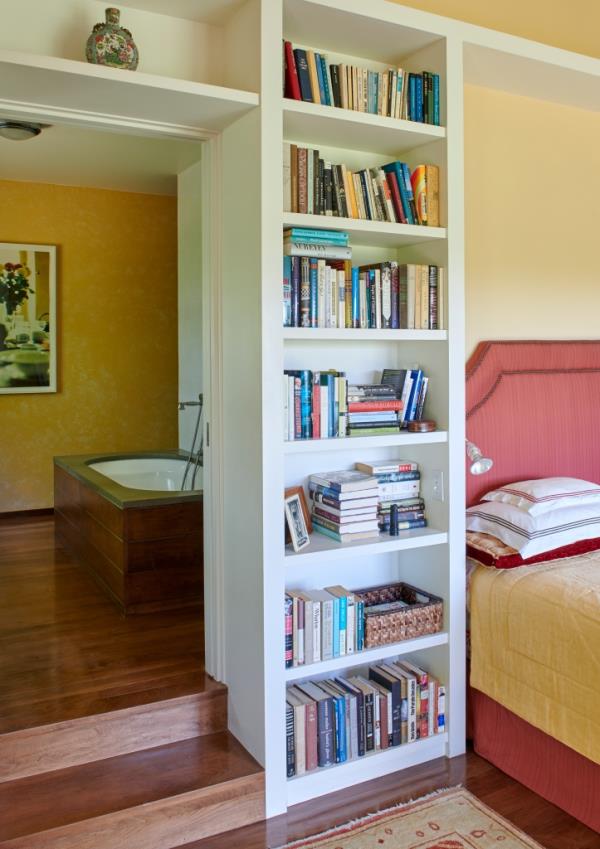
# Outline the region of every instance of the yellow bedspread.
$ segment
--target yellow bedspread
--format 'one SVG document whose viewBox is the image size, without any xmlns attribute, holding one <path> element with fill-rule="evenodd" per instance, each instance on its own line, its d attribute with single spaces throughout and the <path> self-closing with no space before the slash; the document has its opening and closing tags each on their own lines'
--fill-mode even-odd
<svg viewBox="0 0 600 849">
<path fill-rule="evenodd" d="M 499 570 L 478 566 L 472 575 L 470 593 L 471 625 L 471 684 L 528 722 L 595 762 L 600 764 L 600 551 L 563 560 L 508 570 Z"/>
</svg>

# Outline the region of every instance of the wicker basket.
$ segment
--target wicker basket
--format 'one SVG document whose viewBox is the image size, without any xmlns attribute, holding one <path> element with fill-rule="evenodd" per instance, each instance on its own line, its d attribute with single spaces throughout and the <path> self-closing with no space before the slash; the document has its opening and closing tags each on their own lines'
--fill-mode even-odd
<svg viewBox="0 0 600 849">
<path fill-rule="evenodd" d="M 367 588 L 355 592 L 365 602 L 365 649 L 440 632 L 443 626 L 443 599 L 405 583 L 397 583 Z M 399 600 L 406 602 L 410 605 L 395 612 L 379 613 L 369 613 L 370 606 L 393 602 Z"/>
</svg>

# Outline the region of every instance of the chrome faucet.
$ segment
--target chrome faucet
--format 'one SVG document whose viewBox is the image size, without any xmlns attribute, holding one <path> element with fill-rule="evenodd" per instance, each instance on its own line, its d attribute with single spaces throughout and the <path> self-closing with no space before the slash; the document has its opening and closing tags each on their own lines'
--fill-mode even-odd
<svg viewBox="0 0 600 849">
<path fill-rule="evenodd" d="M 180 401 L 177 408 L 182 411 L 189 407 L 199 407 L 193 436 L 183 476 L 181 487 L 181 491 L 185 490 L 189 472 L 193 468 L 190 486 L 191 491 L 195 486 L 195 482 L 199 467 L 203 466 L 203 435 L 200 433 L 199 445 L 197 445 L 203 408 L 203 393 L 198 394 L 198 401 Z"/>
<path fill-rule="evenodd" d="M 199 400 L 195 401 L 178 401 L 178 410 L 181 411 L 185 410 L 188 407 L 195 407 L 203 405 L 203 395 L 201 392 L 199 395 Z"/>
</svg>

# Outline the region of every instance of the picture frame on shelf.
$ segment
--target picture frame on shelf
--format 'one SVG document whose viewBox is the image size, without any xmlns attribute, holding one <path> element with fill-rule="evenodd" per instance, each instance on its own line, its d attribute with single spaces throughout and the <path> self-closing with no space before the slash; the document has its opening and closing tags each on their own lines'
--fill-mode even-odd
<svg viewBox="0 0 600 849">
<path fill-rule="evenodd" d="M 305 517 L 306 503 L 298 491 L 294 491 L 293 493 L 284 497 L 284 505 L 286 521 L 294 551 L 299 552 L 310 544 L 310 534 Z"/>
</svg>

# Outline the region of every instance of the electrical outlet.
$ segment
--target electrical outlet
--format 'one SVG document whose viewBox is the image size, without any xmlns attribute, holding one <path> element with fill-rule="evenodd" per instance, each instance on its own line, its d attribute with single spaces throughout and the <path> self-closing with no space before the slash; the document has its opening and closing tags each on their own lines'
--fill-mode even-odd
<svg viewBox="0 0 600 849">
<path fill-rule="evenodd" d="M 433 470 L 432 475 L 432 498 L 442 502 L 445 500 L 444 487 L 444 475 L 442 470 Z"/>
</svg>

